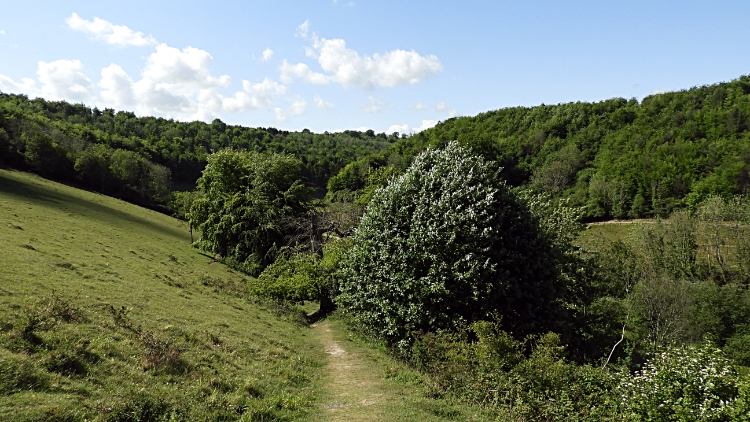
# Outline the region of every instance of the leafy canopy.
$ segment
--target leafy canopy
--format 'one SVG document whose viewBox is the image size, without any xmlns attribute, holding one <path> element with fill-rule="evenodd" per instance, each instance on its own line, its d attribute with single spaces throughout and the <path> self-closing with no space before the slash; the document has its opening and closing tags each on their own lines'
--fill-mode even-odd
<svg viewBox="0 0 750 422">
<path fill-rule="evenodd" d="M 351 242 L 348 238 L 332 240 L 324 246 L 322 254 L 306 253 L 302 251 L 295 251 L 280 254 L 274 263 L 268 266 L 258 278 L 249 288 L 253 294 L 272 298 L 278 300 L 296 302 L 308 300 L 330 301 L 338 287 L 337 274 L 343 254 L 350 248 Z"/>
<path fill-rule="evenodd" d="M 275 259 L 277 250 L 283 246 L 285 234 L 282 219 L 300 214 L 306 210 L 309 199 L 309 189 L 304 186 L 299 178 L 302 163 L 293 156 L 281 153 L 263 153 L 225 149 L 209 156 L 207 165 L 197 184 L 204 196 L 194 202 L 190 212 L 190 224 L 201 232 L 201 237 L 195 244 L 202 249 L 225 257 L 230 263 L 251 274 L 257 274 Z"/>
<path fill-rule="evenodd" d="M 375 192 L 353 237 L 353 248 L 344 257 L 339 305 L 359 323 L 373 334 L 403 348 L 411 342 L 411 332 L 454 329 L 465 323 L 490 318 L 496 313 L 502 316 L 504 325 L 518 335 L 549 329 L 557 318 L 555 299 L 563 292 L 558 280 L 555 259 L 556 253 L 551 241 L 523 202 L 505 185 L 495 164 L 473 155 L 454 141 L 441 150 L 429 149 L 418 157 L 406 172 Z"/>
</svg>

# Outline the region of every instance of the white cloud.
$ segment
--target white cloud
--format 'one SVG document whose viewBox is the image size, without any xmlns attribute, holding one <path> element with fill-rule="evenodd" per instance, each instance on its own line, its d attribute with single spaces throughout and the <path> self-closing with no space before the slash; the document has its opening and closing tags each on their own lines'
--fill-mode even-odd
<svg viewBox="0 0 750 422">
<path fill-rule="evenodd" d="M 228 75 L 214 76 L 211 70 L 212 56 L 207 52 L 190 46 L 181 50 L 161 44 L 147 60 L 140 80 L 134 81 L 117 65 L 113 64 L 102 70 L 102 78 L 98 85 L 103 88 L 99 100 L 109 107 L 134 107 L 139 114 L 179 118 L 185 120 L 199 119 L 205 121 L 211 120 L 222 113 L 236 113 L 273 107 L 275 98 L 286 93 L 286 87 L 267 78 L 261 82 L 255 83 L 246 80 L 242 80 L 242 89 L 229 96 L 222 95 L 218 89 L 230 85 L 231 79 Z"/>
<path fill-rule="evenodd" d="M 669 92 L 667 89 L 661 88 L 656 88 L 658 89 L 654 89 L 649 95 L 654 95 L 661 94 Z"/>
<path fill-rule="evenodd" d="M 306 21 L 299 25 L 296 30 L 295 37 L 300 37 L 305 38 L 308 36 L 310 25 L 311 25 L 309 20 L 306 20 Z"/>
<path fill-rule="evenodd" d="M 33 79 L 25 78 L 19 83 L 6 76 L 0 74 L 0 91 L 26 94 L 30 96 L 39 96 L 52 100 L 62 100 L 93 103 L 100 107 L 108 107 L 134 110 L 140 115 L 152 115 L 169 118 L 210 121 L 224 113 L 236 113 L 259 109 L 273 109 L 275 100 L 288 92 L 285 86 L 267 78 L 260 82 L 242 81 L 242 89 L 231 95 L 224 95 L 219 90 L 230 85 L 231 79 L 228 75 L 215 76 L 211 71 L 212 56 L 207 52 L 190 46 L 181 50 L 161 43 L 147 59 L 139 79 L 133 78 L 120 66 L 113 63 L 101 70 L 101 78 L 98 83 L 99 93 L 95 92 L 93 82 L 82 72 L 83 66 L 79 60 L 60 60 L 50 63 L 40 62 L 37 73 L 41 88 Z M 290 116 L 305 113 L 306 102 L 299 97 L 285 113 Z"/>
<path fill-rule="evenodd" d="M 47 99 L 52 100 L 66 100 L 74 102 L 84 101 L 92 99 L 94 86 L 90 79 L 81 72 L 83 66 L 79 60 L 58 60 L 53 62 L 47 63 L 43 61 L 38 62 L 38 68 L 37 73 L 39 81 L 42 83 L 41 91 L 41 95 Z"/>
<path fill-rule="evenodd" d="M 100 93 L 101 99 L 107 104 L 123 106 L 134 106 L 136 102 L 132 79 L 127 74 L 118 64 L 111 64 L 107 67 L 101 70 L 101 76 L 102 78 L 98 84 L 103 89 Z"/>
<path fill-rule="evenodd" d="M 421 126 L 417 127 L 411 127 L 407 124 L 399 125 L 394 125 L 390 126 L 386 133 L 390 134 L 394 132 L 399 132 L 400 134 L 417 133 L 430 128 L 434 127 L 438 122 L 437 120 L 422 120 Z"/>
<path fill-rule="evenodd" d="M 32 97 L 43 97 L 49 100 L 66 100 L 72 102 L 83 102 L 95 100 L 94 86 L 91 80 L 82 73 L 83 66 L 79 60 L 58 60 L 50 63 L 38 61 L 37 77 L 42 87 L 37 87 L 36 81 L 30 78 L 23 78 L 19 84 L 6 76 L 0 74 L 0 91 L 26 94 Z"/>
<path fill-rule="evenodd" d="M 4 30 L 0 30 L 0 35 L 6 35 L 6 32 Z"/>
<path fill-rule="evenodd" d="M 276 121 L 280 122 L 284 122 L 288 121 L 289 117 L 292 116 L 303 115 L 306 111 L 307 103 L 301 96 L 297 96 L 293 101 L 290 107 L 286 110 L 279 108 L 275 108 Z"/>
<path fill-rule="evenodd" d="M 356 129 L 354 130 L 361 132 L 365 132 L 370 129 L 367 127 L 361 126 L 363 127 L 359 127 Z"/>
<path fill-rule="evenodd" d="M 345 87 L 357 86 L 369 90 L 375 87 L 391 87 L 402 84 L 413 84 L 432 76 L 444 69 L 435 55 L 422 56 L 413 50 L 409 51 L 397 49 L 382 54 L 376 53 L 371 56 L 361 56 L 355 50 L 347 48 L 344 40 L 319 38 L 314 32 L 311 36 L 313 41 L 312 46 L 306 48 L 306 54 L 317 61 L 325 73 L 314 72 L 304 63 L 292 65 L 284 61 L 280 69 L 281 79 L 284 83 L 290 83 L 296 77 L 308 83 L 327 84 L 332 82 L 339 83 Z M 298 28 L 297 33 L 307 37 L 309 29 L 309 20 Z"/>
<path fill-rule="evenodd" d="M 333 110 L 336 107 L 331 103 L 323 100 L 323 99 L 316 95 L 314 98 L 314 102 L 317 108 Z"/>
<path fill-rule="evenodd" d="M 253 84 L 243 79 L 243 91 L 235 93 L 232 97 L 222 99 L 221 109 L 230 112 L 240 112 L 257 109 L 269 108 L 273 106 L 275 97 L 286 93 L 286 87 L 267 78 L 262 82 Z"/>
<path fill-rule="evenodd" d="M 299 63 L 293 66 L 284 59 L 280 68 L 280 79 L 283 83 L 290 84 L 294 82 L 294 76 L 308 83 L 315 84 L 328 84 L 330 80 L 329 76 L 314 72 L 304 63 Z"/>
<path fill-rule="evenodd" d="M 263 51 L 261 61 L 266 62 L 269 60 L 270 60 L 274 53 L 270 48 L 267 48 Z"/>
<path fill-rule="evenodd" d="M 378 97 L 378 98 L 372 96 L 368 96 L 368 105 L 361 107 L 364 112 L 369 113 L 377 113 L 381 112 L 384 106 L 385 107 L 391 108 L 394 107 L 382 98 Z"/>
<path fill-rule="evenodd" d="M 229 85 L 231 78 L 225 74 L 217 78 L 212 76 L 210 67 L 213 57 L 206 51 L 191 47 L 184 48 L 181 52 L 178 48 L 169 47 L 165 43 L 157 46 L 156 50 L 148 59 L 143 72 L 144 77 L 153 81 L 174 84 L 188 85 L 198 88 L 209 88 Z"/>
<path fill-rule="evenodd" d="M 426 105 L 419 102 L 416 103 L 416 104 L 408 106 L 408 109 L 411 110 L 428 110 L 429 108 L 430 107 Z"/>
<path fill-rule="evenodd" d="M 446 113 L 450 118 L 455 117 L 459 115 L 458 113 L 455 109 L 451 109 L 447 106 L 445 102 L 440 102 L 435 105 L 435 110 L 439 112 L 446 112 Z"/>
<path fill-rule="evenodd" d="M 6 93 L 21 93 L 29 95 L 36 95 L 38 90 L 36 86 L 36 82 L 30 78 L 23 78 L 21 82 L 17 83 L 11 78 L 4 75 L 0 74 L 0 91 Z"/>
<path fill-rule="evenodd" d="M 111 22 L 95 17 L 93 21 L 89 21 L 79 17 L 76 13 L 72 13 L 72 15 L 65 20 L 67 24 L 71 29 L 88 34 L 93 39 L 105 42 L 118 47 L 135 46 L 148 46 L 157 44 L 157 42 L 151 35 L 146 36 L 141 32 L 137 32 L 132 30 L 126 26 L 113 24 Z"/>
</svg>

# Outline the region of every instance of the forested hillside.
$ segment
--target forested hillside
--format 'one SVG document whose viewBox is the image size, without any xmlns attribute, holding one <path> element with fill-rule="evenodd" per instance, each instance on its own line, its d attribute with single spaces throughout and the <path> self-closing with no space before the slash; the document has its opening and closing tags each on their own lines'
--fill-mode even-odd
<svg viewBox="0 0 750 422">
<path fill-rule="evenodd" d="M 455 140 L 503 166 L 503 175 L 512 186 L 526 185 L 572 199 L 575 205 L 587 205 L 587 218 L 631 218 L 668 215 L 673 209 L 686 206 L 693 208 L 711 194 L 726 196 L 748 192 L 750 164 L 750 77 L 743 76 L 731 82 L 648 96 L 641 101 L 618 98 L 592 103 L 573 103 L 509 108 L 483 113 L 473 117 L 453 118 L 350 165 L 329 182 L 329 190 L 336 192 L 361 191 L 368 184 L 381 184 L 385 170 L 373 171 L 378 168 L 391 168 L 390 173 L 403 171 L 419 151 Z"/>
<path fill-rule="evenodd" d="M 197 121 L 187 123 L 153 117 L 137 117 L 131 112 L 93 109 L 81 104 L 71 104 L 65 101 L 53 102 L 39 98 L 31 100 L 26 96 L 0 93 L 0 164 L 36 172 L 48 178 L 69 182 L 78 182 L 92 189 L 140 203 L 153 204 L 167 204 L 171 182 L 180 187 L 192 187 L 206 165 L 206 158 L 211 152 L 227 148 L 290 153 L 303 162 L 302 172 L 308 185 L 325 187 L 329 177 L 348 163 L 360 157 L 385 148 L 397 139 L 398 135 L 389 137 L 382 133 L 350 131 L 318 134 L 309 131 L 291 132 L 268 128 L 252 128 L 228 125 L 217 119 L 210 124 Z"/>
</svg>

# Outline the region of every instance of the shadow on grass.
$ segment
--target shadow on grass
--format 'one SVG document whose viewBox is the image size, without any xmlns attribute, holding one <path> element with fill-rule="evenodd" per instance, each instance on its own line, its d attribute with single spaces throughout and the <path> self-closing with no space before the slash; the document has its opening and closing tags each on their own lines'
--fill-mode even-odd
<svg viewBox="0 0 750 422">
<path fill-rule="evenodd" d="M 170 236 L 184 238 L 188 235 L 179 230 L 152 223 L 148 221 L 123 211 L 105 205 L 90 201 L 35 183 L 23 183 L 8 177 L 0 171 L 0 192 L 11 194 L 29 201 L 39 206 L 57 209 L 62 209 L 66 203 L 78 208 L 72 212 L 105 222 L 111 222 L 111 219 L 119 219 L 138 224 Z M 58 182 L 49 181 L 53 184 Z"/>
</svg>

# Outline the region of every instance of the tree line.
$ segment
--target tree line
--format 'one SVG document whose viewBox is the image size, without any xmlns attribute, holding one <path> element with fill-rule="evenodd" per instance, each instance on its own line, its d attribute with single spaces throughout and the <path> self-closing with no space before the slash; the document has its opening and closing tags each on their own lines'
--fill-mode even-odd
<svg viewBox="0 0 750 422">
<path fill-rule="evenodd" d="M 63 101 L 47 101 L 41 98 L 29 99 L 26 95 L 0 94 L 0 164 L 20 169 L 34 171 L 46 177 L 61 181 L 78 183 L 95 190 L 143 204 L 166 206 L 170 200 L 169 190 L 190 190 L 194 187 L 212 152 L 227 148 L 252 151 L 292 154 L 302 160 L 301 172 L 307 186 L 324 189 L 330 176 L 355 159 L 385 148 L 401 137 L 397 134 L 353 131 L 316 134 L 307 130 L 292 132 L 269 128 L 252 128 L 227 124 L 216 118 L 211 124 L 197 121 L 185 122 L 153 117 L 138 117 L 132 112 L 93 108 Z"/>
<path fill-rule="evenodd" d="M 330 197 L 364 195 L 366 185 L 375 186 L 381 184 L 374 172 L 387 166 L 391 172 L 402 172 L 418 153 L 429 147 L 439 147 L 454 140 L 502 166 L 502 174 L 511 186 L 523 186 L 572 200 L 572 204 L 587 207 L 585 218 L 592 219 L 666 217 L 674 210 L 687 207 L 693 209 L 710 195 L 728 196 L 748 193 L 750 182 L 750 77 L 743 76 L 730 82 L 647 96 L 642 100 L 617 98 L 593 103 L 580 102 L 564 104 L 506 108 L 469 117 L 452 118 L 432 128 L 395 143 L 390 147 L 351 163 L 328 182 Z"/>
</svg>

